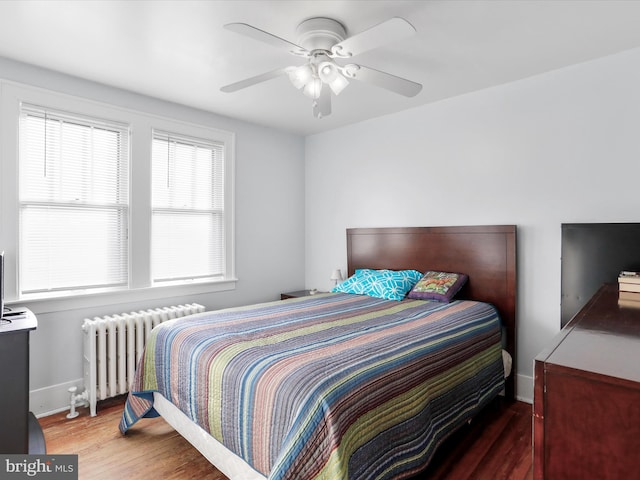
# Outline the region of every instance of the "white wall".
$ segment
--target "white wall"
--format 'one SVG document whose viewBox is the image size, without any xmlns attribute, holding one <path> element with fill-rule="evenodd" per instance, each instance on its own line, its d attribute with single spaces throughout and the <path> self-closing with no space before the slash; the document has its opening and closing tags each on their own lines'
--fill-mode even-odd
<svg viewBox="0 0 640 480">
<path fill-rule="evenodd" d="M 31 408 L 37 415 L 69 405 L 67 387 L 82 384 L 82 337 L 80 327 L 84 318 L 101 315 L 188 302 L 198 302 L 211 309 L 278 299 L 280 292 L 301 289 L 304 282 L 304 140 L 300 137 L 105 86 L 0 58 L 0 78 L 87 98 L 123 107 L 234 132 L 236 136 L 236 273 L 239 280 L 234 291 L 164 299 L 152 302 L 102 306 L 38 314 L 39 327 L 31 336 Z"/>
<path fill-rule="evenodd" d="M 328 289 L 331 270 L 337 266 L 346 271 L 346 228 L 355 227 L 518 224 L 518 397 L 531 401 L 533 359 L 560 328 L 560 281 L 561 223 L 640 221 L 638 182 L 640 176 L 640 48 L 605 58 L 328 132 L 306 138 L 306 286 Z"/>
<path fill-rule="evenodd" d="M 518 395 L 529 400 L 532 395 L 532 359 L 560 328 L 560 223 L 639 221 L 640 201 L 635 189 L 640 170 L 640 48 L 606 58 L 314 136 L 303 138 L 6 60 L 0 58 L 0 77 L 138 110 L 236 132 L 236 269 L 239 280 L 236 291 L 167 299 L 163 304 L 197 301 L 211 309 L 278 298 L 279 292 L 306 287 L 329 288 L 332 268 L 346 269 L 346 227 L 496 224 L 518 224 L 519 274 Z M 67 404 L 66 387 L 79 384 L 82 374 L 80 326 L 84 317 L 155 306 L 147 304 L 122 304 L 38 315 L 39 325 L 31 340 L 31 407 L 37 414 L 54 410 Z"/>
</svg>

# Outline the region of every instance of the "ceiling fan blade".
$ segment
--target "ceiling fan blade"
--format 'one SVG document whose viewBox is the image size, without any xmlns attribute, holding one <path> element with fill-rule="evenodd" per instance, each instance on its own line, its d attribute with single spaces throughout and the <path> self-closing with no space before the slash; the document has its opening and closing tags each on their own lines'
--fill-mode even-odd
<svg viewBox="0 0 640 480">
<path fill-rule="evenodd" d="M 300 46 L 265 31 L 244 23 L 231 23 L 224 25 L 224 28 L 249 37 L 262 42 L 269 44 L 278 48 L 283 48 L 294 54 L 299 55 L 306 53 L 308 53 L 307 50 Z"/>
<path fill-rule="evenodd" d="M 384 72 L 365 66 L 350 64 L 341 69 L 347 78 L 352 78 L 381 87 L 407 97 L 412 97 L 418 94 L 422 88 L 421 84 Z"/>
<path fill-rule="evenodd" d="M 314 101 L 313 106 L 313 113 L 314 117 L 318 118 L 322 118 L 327 116 L 331 114 L 331 91 L 328 85 L 323 83 L 320 95 L 318 99 Z"/>
<path fill-rule="evenodd" d="M 355 56 L 362 53 L 399 40 L 411 35 L 416 32 L 415 28 L 407 21 L 400 17 L 393 17 L 393 18 L 374 26 L 362 32 L 350 37 L 335 45 L 331 48 L 333 56 L 344 58 Z"/>
<path fill-rule="evenodd" d="M 221 87 L 221 91 L 226 93 L 230 93 L 256 84 L 262 82 L 269 80 L 288 73 L 291 67 L 287 67 L 268 72 L 252 77 Z"/>
</svg>

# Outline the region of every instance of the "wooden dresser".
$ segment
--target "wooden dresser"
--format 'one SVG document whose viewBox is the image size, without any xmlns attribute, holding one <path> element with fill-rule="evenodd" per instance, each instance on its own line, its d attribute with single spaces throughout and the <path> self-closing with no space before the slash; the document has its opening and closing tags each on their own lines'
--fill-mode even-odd
<svg viewBox="0 0 640 480">
<path fill-rule="evenodd" d="M 45 438 L 39 423 L 35 416 L 29 412 L 29 343 L 30 332 L 37 328 L 37 319 L 33 313 L 27 310 L 23 314 L 13 317 L 4 317 L 11 318 L 11 323 L 2 323 L 0 327 L 0 454 L 46 454 Z"/>
<path fill-rule="evenodd" d="M 618 306 L 618 285 L 604 285 L 554 339 L 551 345 L 536 357 L 534 365 L 534 480 L 576 479 L 613 480 L 640 478 L 640 308 Z"/>
</svg>

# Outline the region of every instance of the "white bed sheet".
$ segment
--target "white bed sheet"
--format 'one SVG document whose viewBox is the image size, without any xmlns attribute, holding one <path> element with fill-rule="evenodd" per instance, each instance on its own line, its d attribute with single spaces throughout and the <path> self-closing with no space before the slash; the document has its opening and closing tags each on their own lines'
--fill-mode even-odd
<svg viewBox="0 0 640 480">
<path fill-rule="evenodd" d="M 266 480 L 266 478 L 252 468 L 242 459 L 229 450 L 198 425 L 193 422 L 180 410 L 159 393 L 154 392 L 154 408 L 165 420 L 219 470 L 231 480 Z"/>
</svg>

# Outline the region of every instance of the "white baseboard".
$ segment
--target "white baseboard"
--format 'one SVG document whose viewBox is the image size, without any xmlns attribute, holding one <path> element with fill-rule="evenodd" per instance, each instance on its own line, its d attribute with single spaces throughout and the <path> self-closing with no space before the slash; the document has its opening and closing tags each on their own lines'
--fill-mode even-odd
<svg viewBox="0 0 640 480">
<path fill-rule="evenodd" d="M 36 417 L 43 417 L 64 411 L 70 409 L 70 392 L 67 390 L 72 387 L 77 387 L 77 394 L 82 392 L 84 382 L 82 378 L 76 380 L 64 383 L 30 391 L 30 409 Z"/>
<path fill-rule="evenodd" d="M 516 399 L 528 403 L 533 404 L 534 382 L 533 377 L 519 374 L 516 377 Z"/>
</svg>

